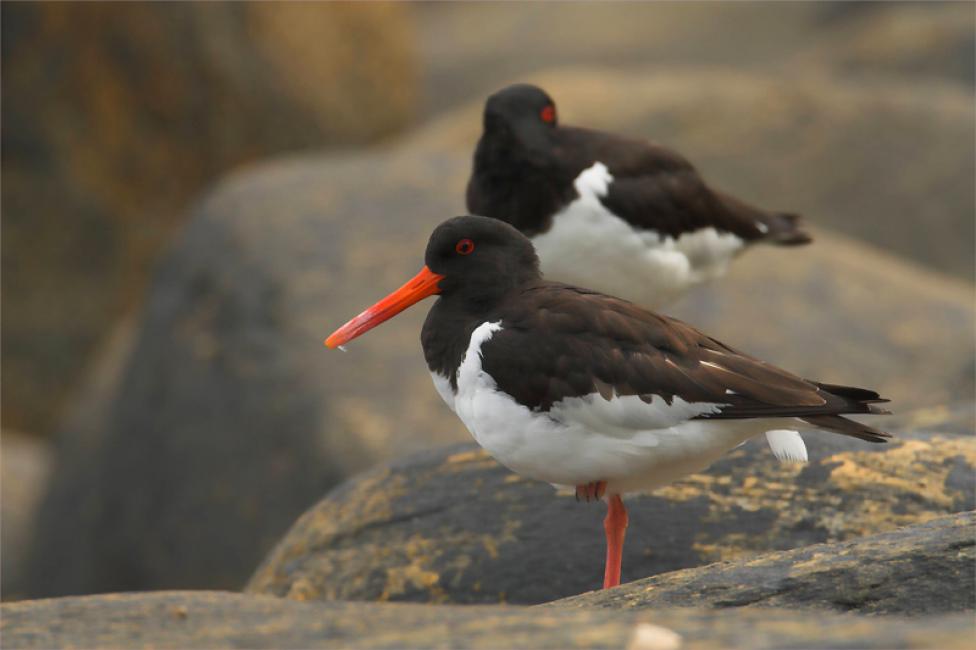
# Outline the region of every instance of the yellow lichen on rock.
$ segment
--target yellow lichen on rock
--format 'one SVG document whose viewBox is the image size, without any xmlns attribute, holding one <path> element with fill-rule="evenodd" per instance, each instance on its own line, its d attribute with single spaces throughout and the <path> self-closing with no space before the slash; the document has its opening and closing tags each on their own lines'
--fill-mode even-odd
<svg viewBox="0 0 976 650">
<path fill-rule="evenodd" d="M 446 597 L 440 585 L 440 574 L 427 568 L 433 559 L 441 553 L 437 550 L 440 545 L 439 541 L 425 538 L 419 535 L 415 535 L 406 541 L 404 548 L 408 563 L 404 565 L 386 568 L 386 583 L 378 600 L 387 602 L 391 597 L 403 594 L 410 588 L 427 592 L 431 595 L 430 602 L 446 602 Z"/>
<path fill-rule="evenodd" d="M 916 495 L 935 505 L 949 507 L 955 499 L 946 491 L 945 484 L 952 465 L 943 461 L 961 455 L 971 466 L 976 465 L 976 445 L 972 439 L 952 438 L 937 436 L 929 440 L 905 440 L 899 445 L 894 445 L 884 453 L 864 452 L 844 452 L 825 459 L 824 463 L 840 462 L 831 472 L 831 480 L 844 490 L 862 489 L 869 484 L 873 489 L 879 486 Z"/>
</svg>

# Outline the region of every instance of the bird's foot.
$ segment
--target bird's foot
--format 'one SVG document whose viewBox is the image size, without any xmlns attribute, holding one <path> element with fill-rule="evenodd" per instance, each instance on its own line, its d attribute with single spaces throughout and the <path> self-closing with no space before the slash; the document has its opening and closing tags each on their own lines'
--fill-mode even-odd
<svg viewBox="0 0 976 650">
<path fill-rule="evenodd" d="M 590 483 L 576 486 L 576 501 L 584 500 L 588 502 L 592 500 L 599 500 L 604 496 L 607 486 L 607 481 L 596 481 Z"/>
</svg>

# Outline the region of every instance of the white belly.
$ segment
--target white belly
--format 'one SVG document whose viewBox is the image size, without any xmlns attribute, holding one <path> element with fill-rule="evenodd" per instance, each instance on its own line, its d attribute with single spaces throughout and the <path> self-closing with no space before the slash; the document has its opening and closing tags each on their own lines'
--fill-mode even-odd
<svg viewBox="0 0 976 650">
<path fill-rule="evenodd" d="M 559 485 L 575 486 L 595 481 L 607 481 L 610 494 L 650 490 L 667 484 L 683 476 L 705 468 L 726 452 L 753 436 L 782 425 L 780 420 L 693 420 L 693 416 L 714 411 L 715 404 L 689 404 L 677 398 L 669 405 L 659 398 L 649 405 L 634 397 L 615 397 L 610 402 L 597 395 L 569 399 L 553 406 L 548 412 L 532 411 L 498 389 L 492 377 L 482 370 L 480 346 L 502 327 L 499 323 L 483 323 L 474 332 L 457 375 L 457 390 L 453 396 L 453 408 L 479 444 L 502 464 L 523 476 Z"/>
<path fill-rule="evenodd" d="M 676 299 L 693 286 L 724 274 L 733 258 L 743 247 L 744 241 L 732 233 L 721 233 L 713 228 L 705 228 L 673 238 L 650 231 L 638 231 L 606 209 L 598 198 L 605 195 L 612 178 L 600 162 L 580 174 L 575 183 L 579 198 L 555 215 L 550 230 L 532 238 L 546 278 L 592 289 L 627 299 L 646 307 L 656 307 Z"/>
</svg>

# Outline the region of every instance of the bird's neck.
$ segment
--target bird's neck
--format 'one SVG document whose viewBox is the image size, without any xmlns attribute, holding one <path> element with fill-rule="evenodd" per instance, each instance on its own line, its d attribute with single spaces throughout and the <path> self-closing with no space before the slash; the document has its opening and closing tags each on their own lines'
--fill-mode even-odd
<svg viewBox="0 0 976 650">
<path fill-rule="evenodd" d="M 464 356 L 474 330 L 483 323 L 503 321 L 507 302 L 523 290 L 522 285 L 504 291 L 484 293 L 472 290 L 439 297 L 428 313 L 421 334 L 421 342 L 429 370 L 449 378 L 455 388 L 455 372 Z"/>
<path fill-rule="evenodd" d="M 475 154 L 473 175 L 468 192 L 469 209 L 475 213 L 506 221 L 530 237 L 548 229 L 552 217 L 566 201 L 572 189 L 571 182 L 565 183 L 558 164 L 555 160 L 541 161 L 532 159 L 521 152 L 517 146 L 508 147 L 501 143 L 482 137 Z"/>
<path fill-rule="evenodd" d="M 421 341 L 425 359 L 430 372 L 448 378 L 452 387 L 456 389 L 456 371 L 464 357 L 471 335 L 476 327 L 485 321 L 484 316 L 473 313 L 454 301 L 439 298 L 429 311 L 421 332 Z"/>
</svg>

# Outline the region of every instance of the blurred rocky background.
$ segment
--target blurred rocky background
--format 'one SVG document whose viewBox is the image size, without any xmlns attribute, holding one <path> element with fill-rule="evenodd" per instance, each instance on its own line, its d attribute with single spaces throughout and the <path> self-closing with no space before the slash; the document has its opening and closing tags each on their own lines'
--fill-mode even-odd
<svg viewBox="0 0 976 650">
<path fill-rule="evenodd" d="M 974 370 L 973 319 L 976 105 L 973 100 L 976 8 L 970 2 L 826 3 L 272 3 L 173 4 L 2 3 L 2 16 L 3 598 L 151 589 L 220 588 L 319 598 L 345 548 L 315 538 L 316 517 L 368 529 L 357 507 L 399 502 L 371 477 L 393 470 L 401 487 L 417 480 L 417 469 L 381 469 L 407 455 L 469 438 L 431 389 L 417 339 L 424 309 L 408 313 L 340 354 L 324 351 L 320 340 L 340 323 L 416 271 L 430 228 L 463 209 L 463 192 L 485 95 L 514 79 L 539 83 L 557 99 L 562 120 L 653 139 L 685 153 L 715 185 L 761 204 L 803 213 L 817 236 L 814 245 L 797 251 L 756 250 L 743 257 L 726 279 L 685 299 L 671 310 L 725 340 L 806 376 L 879 388 L 908 419 L 891 425 L 914 441 L 951 433 L 953 454 L 919 461 L 916 442 L 894 455 L 905 463 L 850 473 L 842 489 L 858 490 L 857 480 L 887 485 L 906 472 L 924 482 L 935 466 L 946 494 L 915 486 L 897 498 L 922 506 L 909 520 L 896 500 L 864 530 L 839 521 L 810 531 L 795 521 L 784 543 L 738 544 L 742 552 L 782 551 L 814 542 L 835 543 L 971 509 Z M 376 598 L 389 583 L 433 601 L 485 602 L 424 580 L 408 541 L 448 525 L 435 517 L 395 529 L 406 541 L 397 551 L 370 543 L 353 558 L 382 575 L 333 597 Z M 647 560 L 647 574 L 714 561 L 727 531 L 739 540 L 758 525 L 722 509 L 701 548 L 679 561 Z M 847 463 L 828 448 L 801 483 L 811 500 Z M 429 498 L 449 501 L 462 491 L 445 478 Z M 413 511 L 408 503 L 383 510 L 393 524 Z M 761 472 L 779 472 L 758 448 L 750 452 Z M 325 499 L 328 490 L 361 471 L 370 471 Z M 645 502 L 668 512 L 673 494 Z M 300 514 L 321 501 L 299 526 L 280 542 Z M 423 558 L 459 557 L 423 546 Z M 275 567 L 283 553 L 302 562 Z"/>
</svg>

